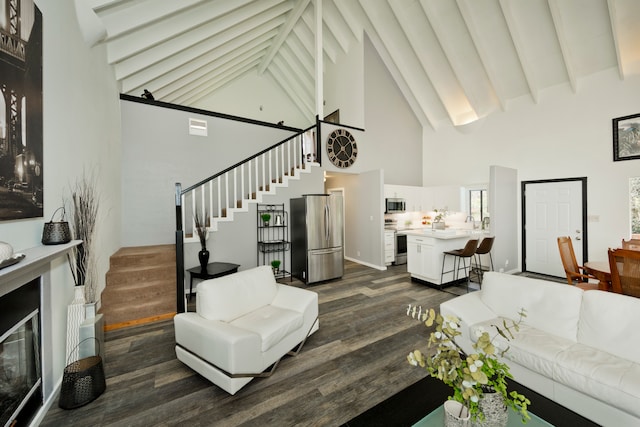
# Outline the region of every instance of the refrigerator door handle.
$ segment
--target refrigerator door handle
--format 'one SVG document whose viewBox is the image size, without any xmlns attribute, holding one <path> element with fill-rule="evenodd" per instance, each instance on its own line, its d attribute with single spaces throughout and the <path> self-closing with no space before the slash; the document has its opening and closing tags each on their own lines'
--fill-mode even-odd
<svg viewBox="0 0 640 427">
<path fill-rule="evenodd" d="M 340 249 L 330 249 L 326 250 L 316 250 L 312 251 L 312 254 L 315 255 L 321 255 L 332 254 L 336 252 L 340 251 Z"/>
<path fill-rule="evenodd" d="M 324 208 L 325 212 L 325 240 L 329 242 L 331 225 L 330 221 L 331 219 L 330 217 L 330 213 L 328 205 L 325 204 Z"/>
</svg>

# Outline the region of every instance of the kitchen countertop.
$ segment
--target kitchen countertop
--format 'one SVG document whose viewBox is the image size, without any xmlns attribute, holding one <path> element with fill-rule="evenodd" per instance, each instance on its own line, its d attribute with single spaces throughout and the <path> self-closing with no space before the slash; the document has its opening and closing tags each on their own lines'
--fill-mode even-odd
<svg viewBox="0 0 640 427">
<path fill-rule="evenodd" d="M 433 230 L 429 228 L 425 228 L 423 229 L 412 229 L 398 230 L 397 233 L 415 236 L 426 237 L 430 237 L 447 240 L 451 239 L 468 238 L 475 236 L 480 237 L 485 237 L 491 235 L 490 231 L 482 230 L 442 230 Z"/>
</svg>

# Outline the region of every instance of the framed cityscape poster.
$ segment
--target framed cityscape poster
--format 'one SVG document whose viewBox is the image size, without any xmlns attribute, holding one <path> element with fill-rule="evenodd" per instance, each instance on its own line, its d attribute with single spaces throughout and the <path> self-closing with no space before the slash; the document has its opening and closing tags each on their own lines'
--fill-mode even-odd
<svg viewBox="0 0 640 427">
<path fill-rule="evenodd" d="M 0 31 L 3 42 L 0 45 L 0 85 L 2 93 L 0 100 L 0 221 L 39 217 L 43 217 L 43 153 L 42 48 L 42 15 L 33 0 L 7 0 L 0 13 L 4 23 Z"/>
</svg>

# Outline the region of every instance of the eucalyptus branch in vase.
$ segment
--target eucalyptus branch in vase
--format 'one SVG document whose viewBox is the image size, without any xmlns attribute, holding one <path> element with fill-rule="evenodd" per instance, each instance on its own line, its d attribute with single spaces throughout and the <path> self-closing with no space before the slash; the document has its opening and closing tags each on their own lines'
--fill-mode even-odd
<svg viewBox="0 0 640 427">
<path fill-rule="evenodd" d="M 74 247 L 69 258 L 69 262 L 75 285 L 85 287 L 85 298 L 87 302 L 96 302 L 97 282 L 96 258 L 94 248 L 94 240 L 99 209 L 100 199 L 96 189 L 96 177 L 92 174 L 87 176 L 84 172 L 82 177 L 78 178 L 71 188 L 71 205 L 72 209 L 71 224 L 74 239 L 83 241 L 80 245 Z"/>
</svg>

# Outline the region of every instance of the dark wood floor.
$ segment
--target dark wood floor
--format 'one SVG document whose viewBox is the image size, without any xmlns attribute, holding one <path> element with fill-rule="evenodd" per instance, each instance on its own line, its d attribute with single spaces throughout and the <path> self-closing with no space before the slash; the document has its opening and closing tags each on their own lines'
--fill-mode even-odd
<svg viewBox="0 0 640 427">
<path fill-rule="evenodd" d="M 347 261 L 343 279 L 308 287 L 319 293 L 320 309 L 320 328 L 307 342 L 299 356 L 284 358 L 271 378 L 255 379 L 232 397 L 178 361 L 175 356 L 173 322 L 169 321 L 113 331 L 106 334 L 105 370 L 107 378 L 107 391 L 92 403 L 74 410 L 49 409 L 42 426 L 157 426 L 172 425 L 205 426 L 289 426 L 300 425 L 309 426 L 340 425 L 425 377 L 427 373 L 406 363 L 406 355 L 415 348 L 426 349 L 427 328 L 423 324 L 406 316 L 406 304 L 414 303 L 433 308 L 455 296 L 411 281 L 404 266 L 392 267 L 382 272 Z"/>
</svg>

